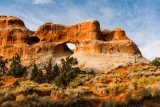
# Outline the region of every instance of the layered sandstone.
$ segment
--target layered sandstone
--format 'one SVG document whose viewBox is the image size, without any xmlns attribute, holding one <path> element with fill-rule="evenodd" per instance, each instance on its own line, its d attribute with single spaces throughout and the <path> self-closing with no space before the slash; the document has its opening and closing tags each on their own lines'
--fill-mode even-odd
<svg viewBox="0 0 160 107">
<path fill-rule="evenodd" d="M 15 17 L 11 16 L 7 17 L 8 16 L 0 16 L 0 55 L 5 56 L 3 57 L 9 58 L 13 56 L 17 53 L 21 56 L 25 64 L 30 64 L 35 61 L 38 63 L 44 62 L 47 58 L 51 58 L 57 61 L 61 58 L 66 56 L 71 55 L 78 58 L 80 65 L 83 69 L 87 68 L 87 69 L 91 68 L 97 70 L 101 70 L 105 71 L 113 67 L 123 64 L 134 62 L 136 57 L 138 62 L 145 61 L 135 43 L 128 38 L 123 30 L 119 28 L 117 28 L 112 31 L 106 29 L 101 31 L 99 22 L 95 20 L 88 21 L 69 26 L 66 25 L 54 24 L 50 22 L 44 24 L 39 27 L 35 32 L 31 31 L 25 27 L 25 25 L 23 21 Z M 67 47 L 66 43 L 72 43 L 76 45 L 76 49 L 73 51 Z"/>
</svg>

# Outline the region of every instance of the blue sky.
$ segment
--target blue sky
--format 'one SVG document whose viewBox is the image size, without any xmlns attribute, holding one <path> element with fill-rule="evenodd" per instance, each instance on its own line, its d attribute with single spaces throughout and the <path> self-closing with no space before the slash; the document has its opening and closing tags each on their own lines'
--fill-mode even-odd
<svg viewBox="0 0 160 107">
<path fill-rule="evenodd" d="M 15 16 L 23 20 L 28 28 L 32 30 L 36 30 L 39 26 L 46 22 L 50 22 L 69 25 L 72 24 L 87 20 L 94 19 L 99 21 L 101 25 L 101 29 L 108 29 L 112 30 L 117 27 L 119 27 L 125 30 L 127 36 L 131 39 L 137 44 L 141 51 L 144 57 L 151 59 L 160 56 L 160 0 L 0 0 L 0 15 L 9 15 Z"/>
</svg>

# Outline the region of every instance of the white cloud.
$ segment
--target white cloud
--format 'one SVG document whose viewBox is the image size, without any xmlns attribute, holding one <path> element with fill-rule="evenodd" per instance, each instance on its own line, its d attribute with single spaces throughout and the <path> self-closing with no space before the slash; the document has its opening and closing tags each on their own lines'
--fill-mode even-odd
<svg viewBox="0 0 160 107">
<path fill-rule="evenodd" d="M 47 4 L 52 2 L 52 0 L 33 0 L 33 4 Z"/>
<path fill-rule="evenodd" d="M 160 47 L 159 48 L 160 44 L 160 40 L 153 40 L 149 41 L 146 45 L 144 44 L 141 48 L 142 53 L 143 51 L 143 56 L 151 60 L 155 59 L 155 58 L 160 56 L 160 51 L 159 53 Z"/>
</svg>

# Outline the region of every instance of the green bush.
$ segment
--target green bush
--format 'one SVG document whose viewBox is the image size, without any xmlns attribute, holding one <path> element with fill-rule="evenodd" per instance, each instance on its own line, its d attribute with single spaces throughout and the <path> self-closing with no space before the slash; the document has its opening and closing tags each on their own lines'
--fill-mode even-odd
<svg viewBox="0 0 160 107">
<path fill-rule="evenodd" d="M 79 74 L 81 70 L 80 71 L 79 67 L 73 67 L 78 64 L 78 62 L 76 58 L 70 57 L 66 57 L 66 59 L 62 59 L 61 62 L 61 66 L 59 67 L 60 71 L 60 73 L 55 79 L 55 84 L 58 86 L 65 88 L 70 82 L 71 81 Z"/>
<path fill-rule="evenodd" d="M 7 73 L 7 75 L 10 75 L 16 77 L 22 77 L 25 72 L 26 74 L 27 68 L 23 66 L 22 66 L 21 62 L 20 57 L 18 54 L 14 54 L 16 55 L 14 56 L 10 59 L 11 62 L 10 67 Z"/>
<path fill-rule="evenodd" d="M 117 95 L 123 92 L 128 88 L 127 84 L 122 83 L 116 84 L 118 83 L 114 83 L 110 84 L 110 87 L 108 88 L 110 95 Z"/>
<path fill-rule="evenodd" d="M 45 82 L 49 83 L 53 82 L 55 79 L 59 74 L 59 68 L 57 64 L 56 63 L 53 67 L 53 64 L 51 62 L 50 60 L 45 66 L 44 64 L 44 70 L 46 71 L 45 75 L 42 71 L 43 70 L 38 69 L 38 67 L 35 63 L 33 69 L 32 70 L 30 80 L 37 81 L 35 82 L 42 83 L 47 83 Z"/>
<path fill-rule="evenodd" d="M 75 98 L 75 99 L 69 102 L 68 101 L 67 107 L 91 107 L 91 103 L 89 101 L 82 97 L 78 97 L 80 98 Z"/>
<path fill-rule="evenodd" d="M 17 79 L 13 84 L 13 86 L 18 86 L 19 85 L 19 81 Z"/>
<path fill-rule="evenodd" d="M 72 69 L 72 67 L 78 64 L 78 62 L 76 58 L 68 56 L 69 57 L 64 58 L 66 59 L 62 58 L 61 61 L 61 71 L 68 71 Z"/>
<path fill-rule="evenodd" d="M 58 75 L 55 79 L 55 81 L 56 85 L 64 88 L 70 83 L 70 81 L 74 79 L 77 75 L 80 70 L 78 69 L 74 69 L 70 71 L 61 71 L 60 75 Z"/>
<path fill-rule="evenodd" d="M 61 63 L 59 67 L 56 63 L 53 67 L 52 61 L 50 59 L 49 61 L 45 66 L 44 64 L 44 68 L 46 72 L 44 75 L 41 70 L 39 70 L 36 64 L 34 64 L 34 68 L 33 68 L 31 73 L 31 77 L 30 79 L 39 83 L 43 83 L 46 82 L 50 83 L 51 82 L 55 82 L 56 85 L 64 88 L 71 82 L 69 81 L 72 81 L 80 72 L 81 71 L 79 67 L 75 67 L 78 63 L 77 59 L 72 57 L 66 57 L 65 59 L 61 59 Z"/>
<path fill-rule="evenodd" d="M 160 58 L 158 58 L 154 59 L 151 63 L 153 65 L 158 67 L 159 65 L 160 67 Z"/>
</svg>

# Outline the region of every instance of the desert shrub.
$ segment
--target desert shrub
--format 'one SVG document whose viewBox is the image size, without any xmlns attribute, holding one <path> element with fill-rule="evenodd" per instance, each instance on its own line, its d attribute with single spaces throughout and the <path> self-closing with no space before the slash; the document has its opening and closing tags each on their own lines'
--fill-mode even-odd
<svg viewBox="0 0 160 107">
<path fill-rule="evenodd" d="M 108 101 L 103 101 L 102 103 L 102 107 L 117 107 L 118 105 L 118 104 L 115 100 L 115 99 L 110 96 Z"/>
<path fill-rule="evenodd" d="M 101 94 L 106 95 L 110 92 L 109 91 L 107 88 L 101 88 L 100 92 L 101 90 Z"/>
<path fill-rule="evenodd" d="M 19 104 L 16 106 L 20 107 L 24 106 L 25 107 L 29 107 L 34 106 L 32 107 L 37 107 L 40 97 L 36 94 L 31 94 L 33 95 L 27 95 L 25 98 L 25 99 L 15 102 Z"/>
<path fill-rule="evenodd" d="M 108 88 L 110 94 L 113 95 L 117 95 L 125 91 L 128 87 L 128 86 L 129 85 L 125 84 L 122 83 L 118 84 L 113 83 L 109 85 L 111 86 Z"/>
<path fill-rule="evenodd" d="M 106 83 L 107 82 L 106 77 L 100 76 L 95 76 L 94 80 L 95 82 Z"/>
<path fill-rule="evenodd" d="M 24 95 L 24 96 L 33 94 L 34 93 L 39 95 L 40 96 L 49 96 L 51 94 L 51 90 L 53 90 L 49 87 L 45 87 L 41 86 L 44 84 L 39 84 L 35 83 L 35 85 L 27 86 L 24 87 L 24 85 L 22 88 L 21 84 L 18 88 L 17 86 L 17 91 L 13 93 L 18 93 L 19 94 L 20 93 Z M 48 88 L 50 89 L 47 89 Z"/>
<path fill-rule="evenodd" d="M 68 87 L 73 88 L 77 87 L 78 86 L 83 84 L 84 83 L 83 80 L 77 80 L 70 82 L 68 86 Z"/>
<path fill-rule="evenodd" d="M 64 88 L 70 83 L 70 81 L 74 79 L 77 75 L 80 70 L 79 68 L 74 68 L 69 71 L 61 71 L 59 75 L 55 78 L 55 81 L 56 85 Z"/>
<path fill-rule="evenodd" d="M 5 101 L 7 102 L 3 102 L 1 105 L 0 103 L 0 107 L 16 107 L 16 104 L 15 106 L 14 101 Z"/>
<path fill-rule="evenodd" d="M 31 77 L 30 79 L 39 83 L 50 82 L 48 83 L 55 82 L 56 85 L 64 88 L 70 83 L 70 81 L 74 79 L 80 72 L 81 70 L 79 69 L 81 68 L 74 66 L 78 64 L 78 62 L 76 58 L 70 57 L 66 57 L 65 59 L 61 59 L 61 63 L 59 67 L 58 64 L 56 64 L 53 66 L 51 59 L 45 66 L 44 64 L 44 67 L 46 71 L 46 72 L 44 75 L 41 70 L 39 70 L 36 64 L 34 64 L 34 68 L 33 68 L 31 73 Z"/>
<path fill-rule="evenodd" d="M 8 69 L 6 65 L 8 62 L 8 60 L 3 58 L 4 57 L 0 56 L 0 73 L 5 74 L 5 71 Z"/>
<path fill-rule="evenodd" d="M 18 80 L 16 80 L 13 84 L 13 86 L 18 86 L 19 84 Z"/>
<path fill-rule="evenodd" d="M 78 64 L 78 62 L 76 58 L 68 56 L 69 57 L 64 58 L 66 59 L 62 58 L 61 61 L 61 70 L 64 71 L 68 71 L 72 69 L 73 67 L 74 66 Z"/>
<path fill-rule="evenodd" d="M 94 79 L 94 75 L 90 74 L 85 75 L 87 74 L 81 74 L 79 75 L 78 76 L 79 79 L 75 79 L 75 80 L 70 82 L 68 86 L 68 87 L 73 88 L 77 87 L 86 83 L 89 83 L 90 82 L 93 77 Z"/>
<path fill-rule="evenodd" d="M 77 97 L 79 98 L 74 98 L 76 99 L 72 100 L 69 102 L 68 103 L 66 106 L 67 107 L 91 107 L 91 104 L 89 103 L 90 102 L 85 99 L 86 98 L 81 97 Z"/>
<path fill-rule="evenodd" d="M 59 100 L 54 100 L 53 102 L 52 98 L 51 100 L 49 96 L 43 97 L 40 96 L 36 94 L 33 94 L 25 96 L 25 98 L 21 100 L 15 102 L 17 105 L 14 107 L 63 107 L 61 102 L 63 101 Z"/>
<path fill-rule="evenodd" d="M 5 93 L 5 94 L 3 98 L 3 102 L 7 101 L 11 100 L 9 101 L 14 101 L 16 98 L 14 94 L 10 93 Z"/>
<path fill-rule="evenodd" d="M 121 81 L 121 78 L 114 78 L 113 81 L 115 83 L 121 83 L 122 79 Z"/>
<path fill-rule="evenodd" d="M 54 80 L 56 85 L 64 88 L 70 83 L 70 81 L 74 79 L 78 74 L 79 72 L 80 74 L 80 68 L 79 67 L 75 67 L 75 65 L 79 64 L 78 63 L 77 59 L 72 57 L 66 57 L 65 59 L 61 59 L 61 66 L 59 68 L 60 72 L 59 75 L 54 79 L 56 80 Z"/>
<path fill-rule="evenodd" d="M 151 64 L 158 67 L 159 65 L 160 67 L 160 58 L 155 58 L 152 62 L 151 60 Z"/>
<path fill-rule="evenodd" d="M 35 63 L 34 66 L 32 70 L 30 79 L 39 83 L 41 83 L 45 82 L 43 74 L 41 70 L 40 71 Z"/>
<path fill-rule="evenodd" d="M 136 82 L 132 82 L 134 83 L 130 83 L 128 86 L 129 91 L 130 90 L 134 90 L 138 88 L 137 83 Z"/>
<path fill-rule="evenodd" d="M 49 97 L 42 97 L 42 99 L 41 97 L 37 107 L 58 107 L 62 106 L 61 101 L 59 100 L 54 100 L 54 101 Z"/>
<path fill-rule="evenodd" d="M 145 94 L 145 89 L 143 88 L 139 90 L 133 90 L 132 93 L 132 101 L 134 102 L 138 102 L 142 100 L 144 98 Z"/>
<path fill-rule="evenodd" d="M 145 97 L 148 97 L 149 96 L 153 98 L 157 98 L 160 97 L 160 88 L 158 87 L 160 87 L 159 83 L 156 83 L 151 85 L 145 86 Z"/>
<path fill-rule="evenodd" d="M 4 85 L 3 82 L 0 82 L 0 87 Z"/>
<path fill-rule="evenodd" d="M 151 84 L 155 82 L 156 79 L 152 77 L 142 77 L 142 78 L 134 80 L 133 83 L 137 83 L 135 84 L 142 86 L 147 84 Z"/>
<path fill-rule="evenodd" d="M 23 66 L 22 67 L 20 56 L 18 54 L 14 54 L 16 55 L 14 56 L 10 59 L 11 62 L 10 67 L 7 73 L 7 75 L 10 75 L 16 77 L 22 77 L 25 72 L 26 74 L 27 68 Z"/>
</svg>

